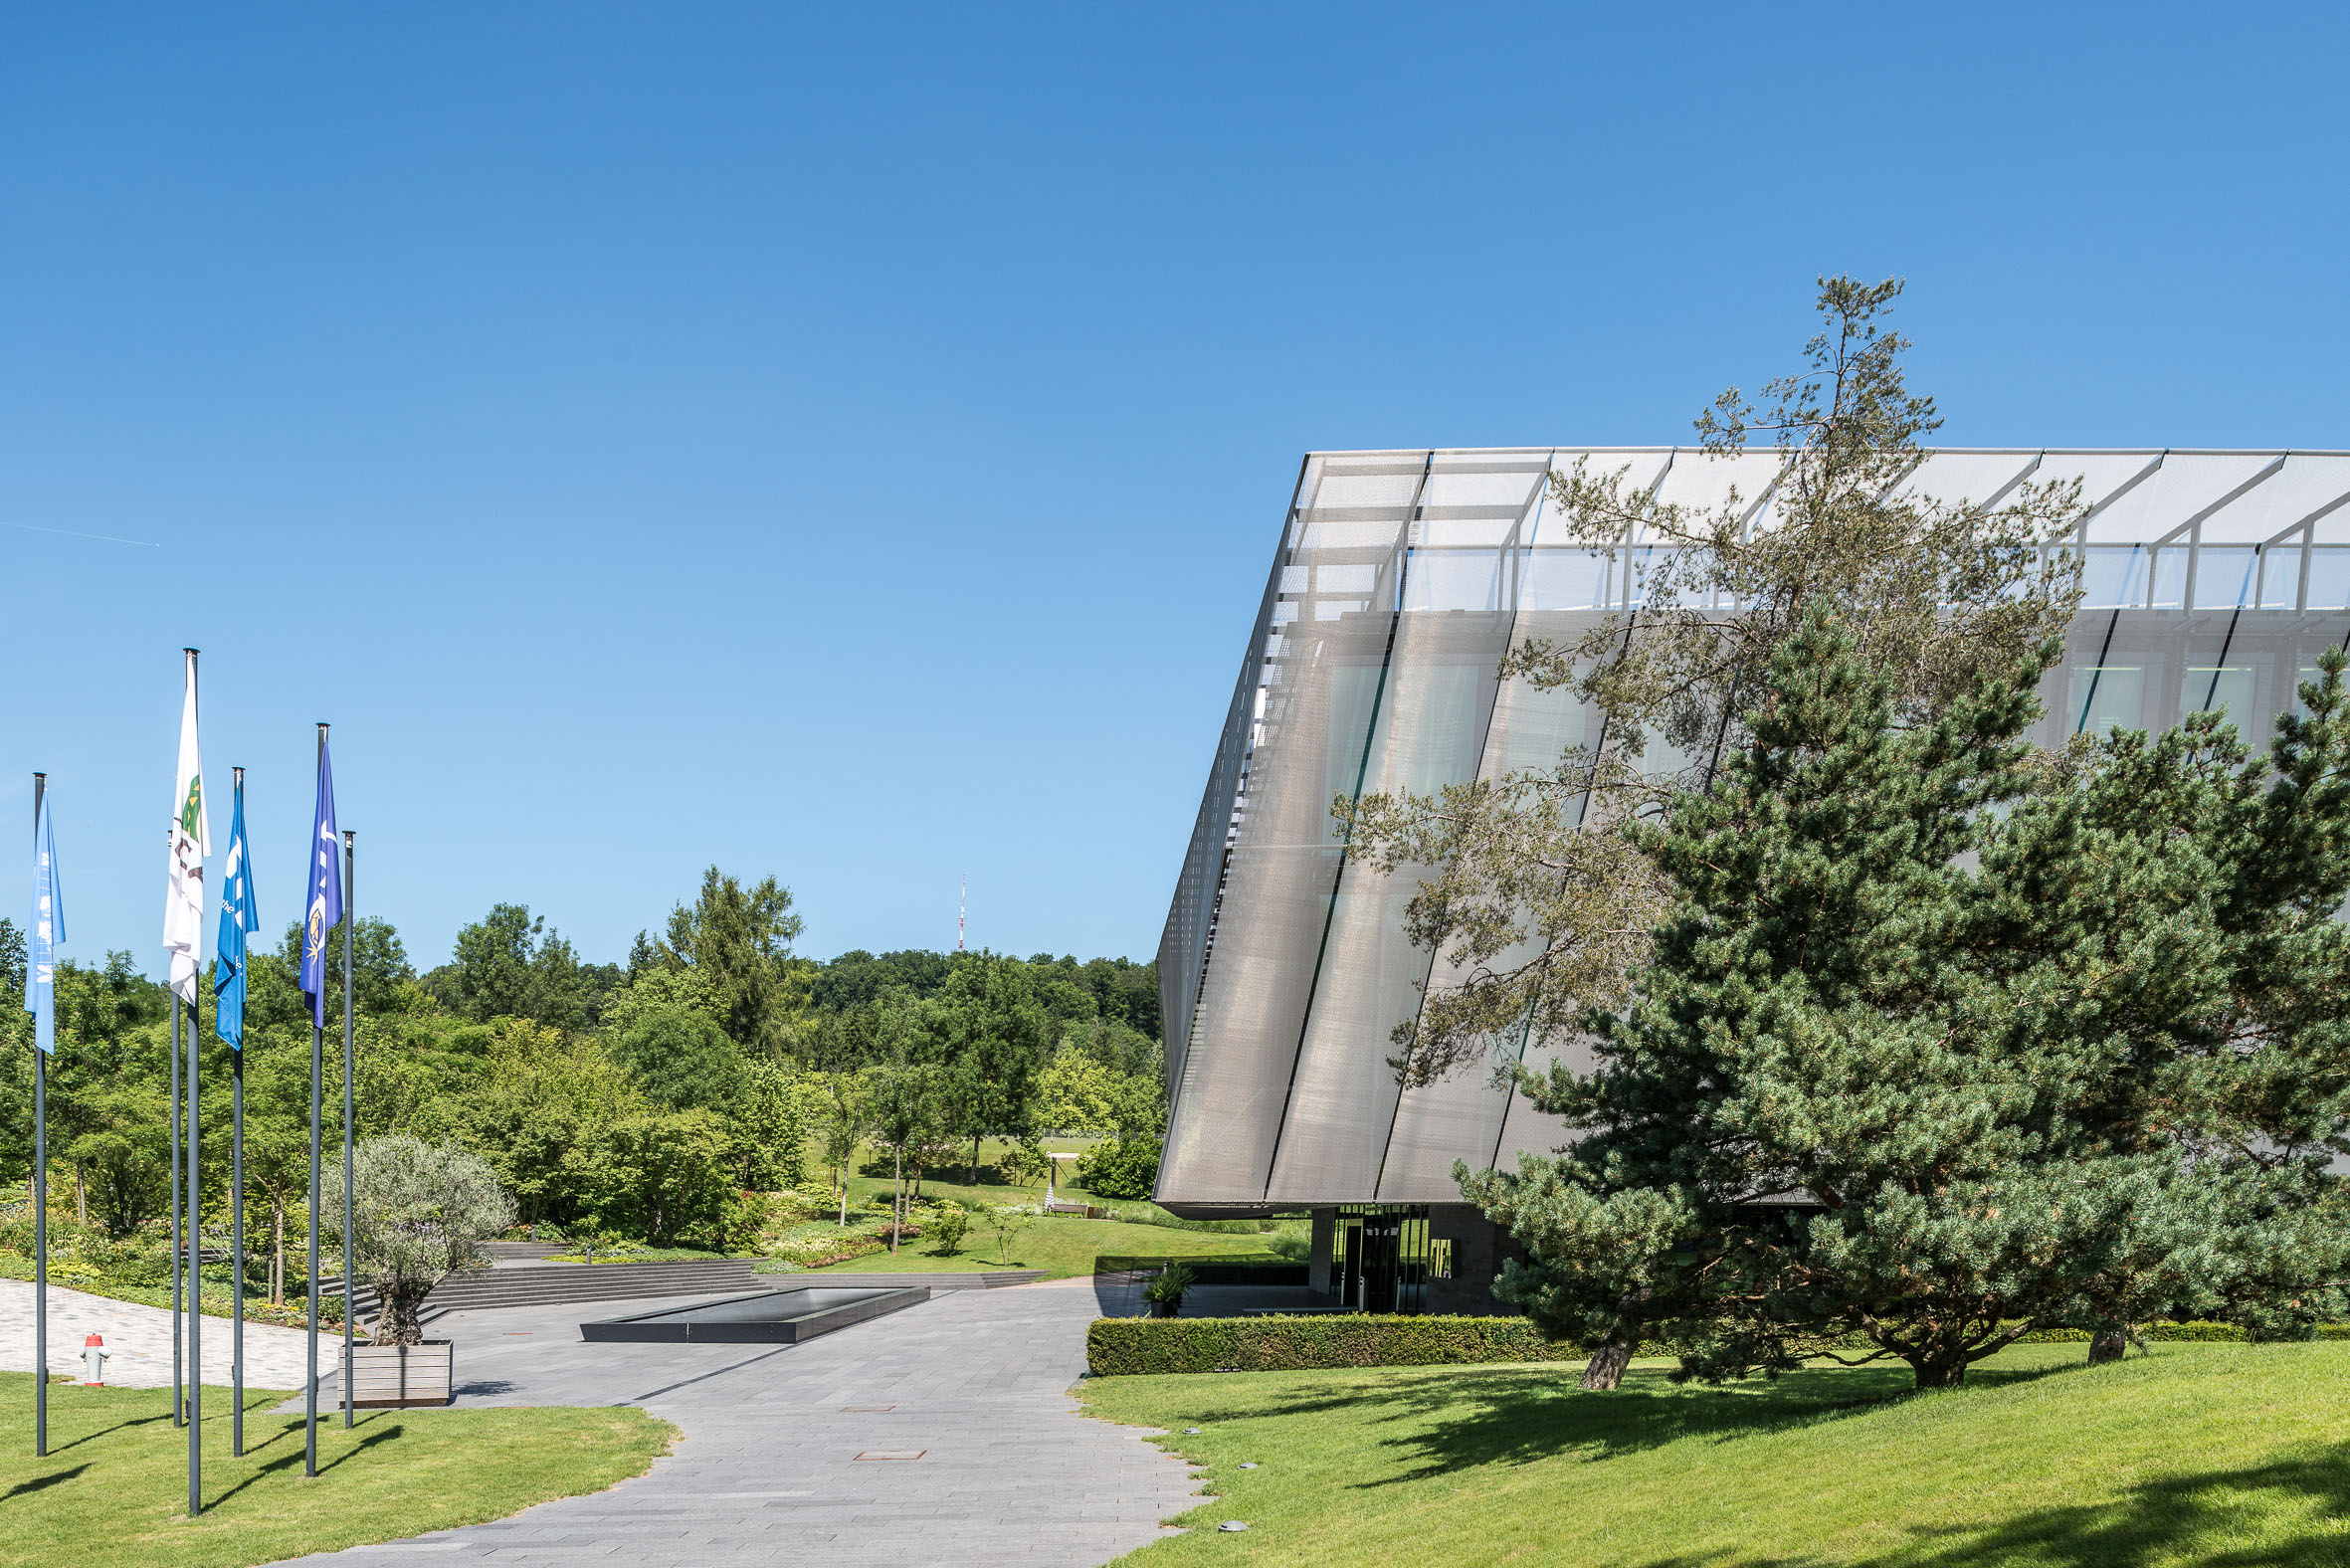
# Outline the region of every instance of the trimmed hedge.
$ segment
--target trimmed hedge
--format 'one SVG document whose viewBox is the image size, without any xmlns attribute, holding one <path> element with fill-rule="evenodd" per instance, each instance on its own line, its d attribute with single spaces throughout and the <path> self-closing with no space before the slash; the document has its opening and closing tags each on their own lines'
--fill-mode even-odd
<svg viewBox="0 0 2350 1568">
<path fill-rule="evenodd" d="M 1095 1375 L 1314 1369 L 1435 1364 L 1580 1360 L 1588 1354 L 1571 1343 L 1547 1341 L 1526 1318 L 1482 1316 L 1394 1316 L 1333 1313 L 1246 1318 L 1100 1318 L 1091 1323 L 1087 1341 L 1088 1366 Z"/>
<path fill-rule="evenodd" d="M 1306 1370 L 1408 1365 L 1581 1361 L 1590 1351 L 1569 1341 L 1547 1341 L 1527 1318 L 1490 1316 L 1396 1316 L 1332 1313 L 1242 1318 L 1098 1318 L 1088 1328 L 1087 1357 L 1091 1373 L 1099 1376 L 1232 1371 Z M 2247 1342 L 2251 1336 L 2241 1324 L 2192 1321 L 2144 1323 L 2137 1332 L 2146 1340 L 2168 1342 Z M 2025 1335 L 2025 1343 L 2086 1342 L 2092 1335 L 2080 1329 L 2050 1329 Z M 2350 1324 L 2324 1324 L 2316 1330 L 2320 1339 L 2350 1339 Z M 1649 1357 L 1674 1355 L 1678 1347 L 1644 1341 L 1639 1353 Z"/>
<path fill-rule="evenodd" d="M 2193 1320 L 2182 1322 L 2159 1321 L 2138 1325 L 2135 1331 L 2138 1337 L 2151 1342 L 2252 1342 L 2252 1335 L 2242 1324 L 2205 1320 Z M 2087 1342 L 2093 1337 L 2089 1330 L 2067 1328 L 2040 1330 L 2024 1335 L 2019 1342 L 2030 1343 Z M 2313 1338 L 2329 1340 L 2350 1339 L 2350 1323 L 2316 1324 Z"/>
</svg>

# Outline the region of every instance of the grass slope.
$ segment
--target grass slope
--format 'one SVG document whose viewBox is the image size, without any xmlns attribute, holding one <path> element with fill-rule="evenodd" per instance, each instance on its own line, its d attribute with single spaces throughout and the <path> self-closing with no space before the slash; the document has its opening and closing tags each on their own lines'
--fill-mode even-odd
<svg viewBox="0 0 2350 1568">
<path fill-rule="evenodd" d="M 1061 1216 L 1038 1217 L 1013 1241 L 1009 1263 L 1004 1262 L 984 1224 L 975 1218 L 960 1253 L 941 1257 L 919 1237 L 908 1242 L 893 1259 L 885 1251 L 806 1273 L 976 1272 L 1004 1269 L 1042 1269 L 1052 1278 L 1093 1274 L 1096 1257 L 1104 1255 L 1272 1257 L 1266 1235 L 1201 1233 L 1154 1226 Z"/>
<path fill-rule="evenodd" d="M 1539 1564 L 1557 1568 L 2316 1568 L 2350 1562 L 2350 1345 L 2165 1345 L 2116 1367 L 2085 1368 L 2080 1345 L 2022 1346 L 1974 1369 L 1964 1391 L 1915 1397 L 1907 1370 L 1826 1368 L 1723 1392 L 1670 1386 L 1661 1365 L 1638 1366 L 1617 1394 L 1584 1394 L 1556 1367 L 1496 1367 L 1097 1379 L 1082 1387 L 1090 1411 L 1110 1420 L 1205 1432 L 1159 1440 L 1208 1470 L 1206 1489 L 1221 1496 L 1177 1520 L 1194 1531 L 1124 1559 L 1151 1568 L 1203 1561 L 1295 1565 Z M 1245 1536 L 1215 1532 L 1227 1518 L 1249 1522 Z"/>
<path fill-rule="evenodd" d="M 286 1393 L 248 1391 L 245 1458 L 230 1457 L 229 1390 L 207 1387 L 203 1493 L 209 1510 L 199 1520 L 186 1517 L 186 1429 L 171 1426 L 169 1390 L 94 1389 L 53 1382 L 50 1393 L 50 1457 L 32 1458 L 33 1380 L 30 1374 L 0 1374 L 0 1430 L 10 1435 L 0 1463 L 0 1566 L 140 1564 L 142 1568 L 236 1568 L 506 1516 L 535 1502 L 602 1489 L 646 1470 L 676 1436 L 676 1429 L 634 1408 L 362 1411 L 352 1433 L 320 1420 L 318 1477 L 302 1476 L 302 1420 L 268 1413 Z"/>
</svg>

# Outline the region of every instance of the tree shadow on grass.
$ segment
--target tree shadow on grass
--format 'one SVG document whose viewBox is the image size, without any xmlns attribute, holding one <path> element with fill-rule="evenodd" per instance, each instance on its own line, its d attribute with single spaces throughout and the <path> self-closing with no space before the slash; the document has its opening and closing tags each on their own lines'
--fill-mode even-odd
<svg viewBox="0 0 2350 1568">
<path fill-rule="evenodd" d="M 1856 1368 L 1820 1367 L 1713 1388 L 1672 1384 L 1663 1369 L 1634 1368 L 1617 1391 L 1593 1394 L 1574 1387 L 1580 1368 L 1570 1363 L 1539 1371 L 1517 1368 L 1468 1372 L 1445 1368 L 1399 1369 L 1374 1383 L 1302 1392 L 1283 1406 L 1282 1415 L 1319 1413 L 1408 1429 L 1387 1441 L 1416 1455 L 1417 1464 L 1358 1484 L 1363 1490 L 1490 1465 L 1521 1465 L 1570 1453 L 1596 1462 L 1694 1437 L 1723 1441 L 1861 1414 L 1914 1395 L 1913 1375 L 1904 1364 Z M 1970 1373 L 1969 1388 L 1989 1388 L 2070 1371 L 2073 1364 L 1975 1370 Z M 1245 1419 L 1264 1414 L 1261 1408 L 1236 1407 L 1220 1412 L 1203 1408 L 1198 1421 Z"/>
<path fill-rule="evenodd" d="M 76 1478 L 90 1468 L 87 1462 L 71 1469 L 32 1478 L 16 1484 L 0 1495 L 0 1503 L 4 1503 L 19 1496 L 48 1488 Z"/>
<path fill-rule="evenodd" d="M 2158 1560 L 2193 1562 L 2199 1568 L 2336 1568 L 2350 1558 L 2350 1539 L 2340 1527 L 2350 1493 L 2350 1444 L 2315 1456 L 2230 1470 L 2171 1474 L 2139 1483 L 2117 1498 L 2032 1509 L 1988 1524 L 1914 1530 L 1912 1542 L 1893 1551 L 1862 1559 L 1835 1558 L 1837 1568 L 2112 1568 Z M 1649 1559 L 1637 1568 L 1826 1568 L 1827 1560 L 1809 1556 L 1761 1555 L 1728 1551 Z M 2280 1514 L 2300 1516 L 2283 1538 L 2254 1539 Z"/>
</svg>

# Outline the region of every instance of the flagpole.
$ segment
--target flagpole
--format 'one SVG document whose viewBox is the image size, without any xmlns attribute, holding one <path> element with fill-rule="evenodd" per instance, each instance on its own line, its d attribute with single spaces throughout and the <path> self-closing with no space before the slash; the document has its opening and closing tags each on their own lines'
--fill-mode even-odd
<svg viewBox="0 0 2350 1568">
<path fill-rule="evenodd" d="M 47 1261 L 46 1252 L 46 1056 L 36 1035 L 34 1050 L 34 1140 L 33 1187 L 36 1264 L 35 1358 L 36 1457 L 47 1457 L 47 1387 L 49 1380 L 46 1325 Z M 46 773 L 33 773 L 36 865 L 41 853 L 40 827 L 46 787 Z M 35 975 L 28 963 L 26 997 L 32 1000 Z M 30 934 L 39 939 L 39 929 Z M 36 955 L 28 950 L 28 960 Z"/>
<path fill-rule="evenodd" d="M 189 1025 L 187 1034 L 188 1119 L 189 1340 L 188 1510 L 191 1517 L 201 1514 L 201 1423 L 202 1419 L 201 1284 L 200 1081 L 201 984 L 189 1004 Z"/>
<path fill-rule="evenodd" d="M 343 1348 L 340 1382 L 343 1422 L 346 1431 L 353 1426 L 352 1362 L 355 1278 L 353 1269 L 353 1123 L 354 1119 L 353 971 L 353 936 L 354 930 L 352 881 L 355 833 L 348 830 L 342 834 L 344 855 L 343 905 L 343 1113 L 342 1134 L 343 1206 L 342 1332 Z"/>
<path fill-rule="evenodd" d="M 310 1096 L 306 1327 L 307 1361 L 305 1381 L 305 1476 L 317 1475 L 317 1408 L 318 1288 L 321 1121 L 322 1113 L 322 1021 L 314 1005 L 310 1073 Z M 328 725 L 320 722 L 316 727 L 317 757 L 323 765 Z"/>
<path fill-rule="evenodd" d="M 183 1339 L 184 1335 L 182 1277 L 184 1258 L 182 1218 L 183 1173 L 182 1164 L 181 1042 L 181 1002 L 175 990 L 171 994 L 170 1135 L 171 1214 L 173 1346 L 172 1377 L 173 1394 L 172 1417 L 174 1428 L 183 1424 Z"/>
<path fill-rule="evenodd" d="M 244 1102 L 242 1037 L 232 1055 L 232 1287 L 233 1303 L 232 1336 L 232 1454 L 243 1457 L 244 1334 L 245 1254 L 243 1194 Z M 237 821 L 242 822 L 243 767 L 233 768 Z M 239 875 L 250 877 L 250 868 L 240 868 Z M 216 993 L 216 1031 L 218 1027 L 219 1005 Z"/>
</svg>

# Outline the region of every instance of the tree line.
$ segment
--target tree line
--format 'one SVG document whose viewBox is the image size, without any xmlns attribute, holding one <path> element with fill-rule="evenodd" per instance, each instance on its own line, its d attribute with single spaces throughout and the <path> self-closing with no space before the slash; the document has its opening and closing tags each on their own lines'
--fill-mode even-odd
<svg viewBox="0 0 2350 1568">
<path fill-rule="evenodd" d="M 882 1090 L 897 1108 L 895 1156 L 917 1172 L 942 1165 L 948 1136 L 974 1166 L 982 1139 L 1032 1145 L 1048 1126 L 1128 1127 L 1154 1137 L 1161 1123 L 1154 966 L 1120 959 L 857 951 L 823 963 L 793 953 L 803 923 L 776 878 L 748 882 L 712 869 L 659 930 L 640 933 L 625 964 L 592 964 L 527 905 L 500 903 L 458 933 L 448 962 L 419 973 L 393 925 L 376 917 L 356 921 L 351 954 L 358 1133 L 455 1144 L 487 1159 L 525 1222 L 667 1245 L 738 1251 L 755 1243 L 765 1209 L 755 1196 L 808 1182 L 827 1106 L 851 1101 L 859 1146 L 875 1134 Z M 169 994 L 118 951 L 96 963 L 61 963 L 49 1097 L 53 1203 L 104 1237 L 151 1233 L 169 1207 Z M 298 1244 L 307 1179 L 308 1009 L 297 987 L 300 929 L 291 926 L 275 949 L 251 954 L 245 1055 L 247 1214 L 280 1296 L 289 1251 Z M 0 1180 L 23 1181 L 30 1171 L 31 1076 L 22 930 L 0 920 Z M 230 1053 L 211 1037 L 206 994 L 205 1223 L 227 1204 Z M 328 1017 L 341 1011 L 341 932 L 330 939 Z M 340 1100 L 340 1052 L 328 1050 L 328 1105 Z"/>
</svg>

